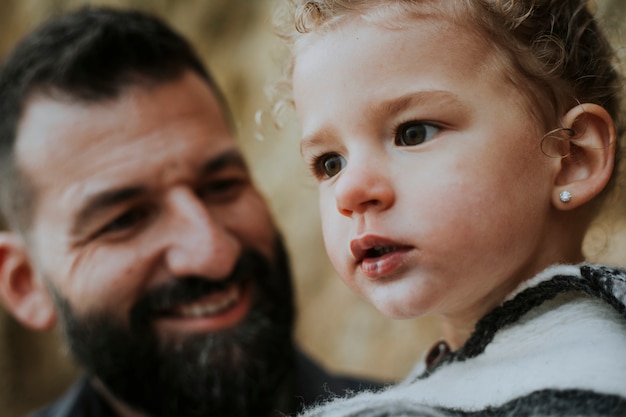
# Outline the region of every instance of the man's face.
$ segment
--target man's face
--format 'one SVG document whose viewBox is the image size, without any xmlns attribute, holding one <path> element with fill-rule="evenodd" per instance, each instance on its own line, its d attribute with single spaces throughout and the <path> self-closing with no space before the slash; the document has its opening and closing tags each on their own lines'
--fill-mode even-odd
<svg viewBox="0 0 626 417">
<path fill-rule="evenodd" d="M 114 100 L 89 105 L 39 96 L 29 101 L 18 131 L 17 162 L 36 190 L 36 203 L 29 240 L 30 256 L 37 272 L 51 290 L 60 311 L 61 322 L 74 355 L 114 393 L 132 405 L 155 414 L 163 408 L 141 402 L 159 403 L 156 397 L 168 395 L 158 385 L 169 387 L 165 391 L 212 382 L 205 374 L 215 373 L 219 367 L 226 374 L 235 375 L 245 363 L 268 362 L 269 368 L 282 369 L 284 354 L 273 363 L 265 356 L 290 345 L 292 313 L 289 277 L 279 239 L 265 203 L 254 187 L 245 164 L 226 123 L 218 101 L 205 82 L 190 72 L 177 80 L 152 87 L 132 87 Z M 218 391 L 239 389 L 218 381 L 209 390 Z M 180 370 L 179 378 L 162 374 L 165 369 Z M 102 352 L 109 350 L 118 356 L 108 358 Z M 200 390 L 196 397 L 209 397 L 208 393 Z M 142 395 L 138 386 L 150 386 Z M 181 415 L 182 406 L 171 407 Z"/>
</svg>

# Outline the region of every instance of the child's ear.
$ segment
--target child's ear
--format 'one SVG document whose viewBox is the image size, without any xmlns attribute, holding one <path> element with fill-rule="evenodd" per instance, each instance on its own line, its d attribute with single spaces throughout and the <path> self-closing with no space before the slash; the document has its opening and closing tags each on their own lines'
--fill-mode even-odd
<svg viewBox="0 0 626 417">
<path fill-rule="evenodd" d="M 562 120 L 563 126 L 570 129 L 571 135 L 566 144 L 567 152 L 561 159 L 559 168 L 555 180 L 555 191 L 553 195 L 553 203 L 558 209 L 567 210 L 581 206 L 591 200 L 601 192 L 608 182 L 613 174 L 616 138 L 616 133 L 614 123 L 611 117 L 602 106 L 586 103 L 578 105 L 567 112 Z M 563 201 L 560 194 L 566 191 L 572 196 L 568 201 Z"/>
<path fill-rule="evenodd" d="M 56 311 L 52 300 L 42 281 L 37 277 L 34 269 L 30 262 L 26 248 L 22 238 L 17 234 L 10 232 L 0 232 L 0 298 L 8 311 L 19 321 L 26 326 L 36 330 L 45 330 L 53 327 L 56 322 Z"/>
</svg>

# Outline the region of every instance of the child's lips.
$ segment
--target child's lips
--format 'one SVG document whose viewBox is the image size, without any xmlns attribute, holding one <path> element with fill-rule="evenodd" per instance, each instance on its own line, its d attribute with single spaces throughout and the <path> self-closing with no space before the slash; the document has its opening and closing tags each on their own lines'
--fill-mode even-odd
<svg viewBox="0 0 626 417">
<path fill-rule="evenodd" d="M 414 247 L 405 244 L 375 235 L 365 235 L 359 238 L 353 239 L 350 243 L 350 249 L 357 265 L 367 277 L 375 279 L 390 275 L 398 271 L 405 263 L 406 254 Z"/>
</svg>

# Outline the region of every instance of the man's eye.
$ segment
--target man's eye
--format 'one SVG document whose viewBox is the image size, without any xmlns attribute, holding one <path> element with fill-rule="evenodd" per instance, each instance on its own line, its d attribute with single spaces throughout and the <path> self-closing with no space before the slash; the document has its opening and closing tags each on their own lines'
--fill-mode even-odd
<svg viewBox="0 0 626 417">
<path fill-rule="evenodd" d="M 147 208 L 137 208 L 128 211 L 119 216 L 112 221 L 108 223 L 105 227 L 100 230 L 99 234 L 115 233 L 128 231 L 142 225 L 148 218 L 151 214 L 151 211 Z"/>
<path fill-rule="evenodd" d="M 395 137 L 395 144 L 398 146 L 415 146 L 423 143 L 431 139 L 441 130 L 440 128 L 426 123 L 418 122 L 409 122 L 404 124 L 403 124 L 397 129 Z"/>
<path fill-rule="evenodd" d="M 329 178 L 333 177 L 339 173 L 346 165 L 346 161 L 344 157 L 338 154 L 326 154 L 314 159 L 313 166 L 313 171 L 315 175 L 321 178 Z"/>
</svg>

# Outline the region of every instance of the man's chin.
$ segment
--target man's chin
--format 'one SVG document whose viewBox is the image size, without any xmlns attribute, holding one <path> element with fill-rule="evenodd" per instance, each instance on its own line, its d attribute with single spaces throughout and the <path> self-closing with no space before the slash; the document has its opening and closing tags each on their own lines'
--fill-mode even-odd
<svg viewBox="0 0 626 417">
<path fill-rule="evenodd" d="M 286 394 L 278 389 L 288 380 L 293 364 L 290 326 L 279 326 L 268 321 L 264 315 L 252 310 L 241 323 L 225 331 L 202 334 L 191 334 L 173 341 L 159 342 L 153 338 L 137 340 L 125 330 L 116 327 L 109 322 L 90 323 L 77 333 L 73 330 L 71 350 L 74 355 L 90 374 L 100 380 L 110 394 L 131 408 L 154 417 L 191 417 L 211 415 L 230 416 L 266 415 L 267 411 L 277 407 L 278 398 Z M 96 329 L 99 334 L 109 335 L 102 340 L 87 329 Z M 78 340 L 90 340 L 87 344 L 76 342 Z"/>
<path fill-rule="evenodd" d="M 263 416 L 275 409 L 288 384 L 293 367 L 292 327 L 294 314 L 290 275 L 284 248 L 279 241 L 277 265 L 272 265 L 259 254 L 250 253 L 241 259 L 242 267 L 240 276 L 207 290 L 207 279 L 172 280 L 170 287 L 156 290 L 138 302 L 131 312 L 129 324 L 122 324 L 110 314 L 76 315 L 67 300 L 53 288 L 52 292 L 59 311 L 60 322 L 72 355 L 93 376 L 98 378 L 112 395 L 121 402 L 152 417 L 197 417 L 211 415 L 235 417 L 252 415 Z M 154 322 L 163 313 L 195 317 Z M 242 287 L 232 293 L 234 285 Z"/>
</svg>

